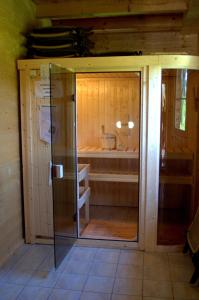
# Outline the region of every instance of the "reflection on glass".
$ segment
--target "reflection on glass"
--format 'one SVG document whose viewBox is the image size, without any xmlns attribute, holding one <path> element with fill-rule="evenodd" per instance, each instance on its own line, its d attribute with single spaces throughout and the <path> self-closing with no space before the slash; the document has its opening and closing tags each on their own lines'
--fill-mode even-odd
<svg viewBox="0 0 199 300">
<path fill-rule="evenodd" d="M 185 131 L 186 129 L 186 108 L 187 86 L 188 74 L 188 70 L 186 69 L 179 69 L 177 70 L 176 71 L 176 91 L 175 110 L 175 127 L 180 130 Z"/>
<path fill-rule="evenodd" d="M 195 100 L 192 92 L 198 85 L 198 72 L 183 70 L 171 70 L 167 69 L 162 71 L 162 101 L 161 118 L 160 173 L 159 198 L 158 223 L 158 228 L 157 237 L 159 245 L 170 245 L 183 244 L 188 226 L 194 214 L 197 203 L 197 198 L 195 192 L 194 181 L 196 177 L 195 170 L 197 155 L 196 139 L 197 133 L 197 121 L 195 109 Z"/>
</svg>

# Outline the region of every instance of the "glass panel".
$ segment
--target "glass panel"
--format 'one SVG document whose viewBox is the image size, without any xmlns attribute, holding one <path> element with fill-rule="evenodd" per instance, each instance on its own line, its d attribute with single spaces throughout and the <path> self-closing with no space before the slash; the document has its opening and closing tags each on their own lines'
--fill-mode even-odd
<svg viewBox="0 0 199 300">
<path fill-rule="evenodd" d="M 139 196 L 140 148 L 139 144 L 140 124 L 140 86 L 141 76 L 140 72 L 113 72 L 111 73 L 101 73 L 77 74 L 77 129 L 78 151 L 78 163 L 89 165 L 89 185 L 91 193 L 89 201 L 89 205 L 90 219 L 86 218 L 86 208 L 83 206 L 80 211 L 80 237 L 85 238 L 138 241 Z"/>
<path fill-rule="evenodd" d="M 197 134 L 197 122 L 198 114 L 196 113 L 195 98 L 193 94 L 194 90 L 198 91 L 198 72 L 194 71 L 180 70 L 171 70 L 167 69 L 162 71 L 162 105 L 161 116 L 160 175 L 159 198 L 158 225 L 157 239 L 159 245 L 173 245 L 185 243 L 186 231 L 192 219 L 196 209 L 198 201 L 195 193 L 197 173 L 196 166 L 198 158 Z M 177 108 L 179 111 L 179 119 L 177 125 L 176 112 Z"/>
<path fill-rule="evenodd" d="M 176 71 L 176 90 L 175 109 L 175 127 L 180 130 L 185 131 L 186 129 L 186 108 L 187 86 L 188 74 L 188 70 L 186 69 L 179 69 L 177 70 Z"/>
<path fill-rule="evenodd" d="M 64 69 L 54 65 L 51 65 L 50 72 L 51 107 L 52 137 L 52 160 L 53 195 L 54 217 L 54 234 L 55 256 L 56 267 L 58 266 L 72 246 L 77 237 L 76 214 L 76 205 L 77 197 L 76 193 L 77 187 L 76 160 L 76 143 L 75 139 L 76 135 L 75 126 L 75 108 L 74 95 L 75 79 L 73 74 Z"/>
</svg>

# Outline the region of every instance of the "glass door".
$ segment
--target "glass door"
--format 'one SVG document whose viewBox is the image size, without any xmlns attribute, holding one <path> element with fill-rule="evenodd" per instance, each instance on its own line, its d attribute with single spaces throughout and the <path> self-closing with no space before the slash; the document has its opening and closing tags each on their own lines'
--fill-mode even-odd
<svg viewBox="0 0 199 300">
<path fill-rule="evenodd" d="M 76 111 L 74 98 L 75 88 L 75 75 L 67 70 L 56 65 L 50 64 L 50 78 L 51 112 L 52 154 L 52 175 L 53 197 L 54 221 L 54 236 L 55 258 L 55 266 L 58 267 L 76 240 L 77 238 L 77 226 L 76 222 L 77 210 L 77 170 L 76 147 Z"/>
</svg>

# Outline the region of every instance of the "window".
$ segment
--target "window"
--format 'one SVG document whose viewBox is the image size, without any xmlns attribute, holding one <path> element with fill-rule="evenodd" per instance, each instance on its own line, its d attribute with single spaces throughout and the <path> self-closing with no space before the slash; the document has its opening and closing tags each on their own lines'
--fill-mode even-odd
<svg viewBox="0 0 199 300">
<path fill-rule="evenodd" d="M 186 100 L 187 94 L 187 86 L 188 74 L 188 70 L 186 69 L 178 69 L 176 72 L 176 91 L 175 110 L 175 128 L 180 130 L 185 131 L 186 129 L 186 120 L 187 102 L 187 98 Z"/>
</svg>

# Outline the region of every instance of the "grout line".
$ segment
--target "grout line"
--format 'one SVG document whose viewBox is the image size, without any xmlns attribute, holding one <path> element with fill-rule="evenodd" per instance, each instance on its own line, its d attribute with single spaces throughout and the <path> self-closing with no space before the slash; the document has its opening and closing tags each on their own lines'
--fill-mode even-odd
<svg viewBox="0 0 199 300">
<path fill-rule="evenodd" d="M 119 262 L 121 254 L 121 249 L 119 249 L 119 254 L 117 264 L 116 270 L 113 283 L 112 290 L 110 294 L 111 294 L 111 298 L 112 300 L 114 289 L 115 284 L 117 277 L 116 276 L 119 264 Z"/>
</svg>

